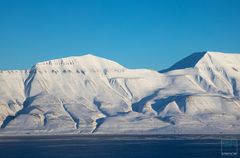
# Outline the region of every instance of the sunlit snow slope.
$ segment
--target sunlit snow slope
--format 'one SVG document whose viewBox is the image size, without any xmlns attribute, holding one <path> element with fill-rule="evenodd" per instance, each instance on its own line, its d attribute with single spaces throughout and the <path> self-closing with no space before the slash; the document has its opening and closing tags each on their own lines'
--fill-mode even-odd
<svg viewBox="0 0 240 158">
<path fill-rule="evenodd" d="M 92 133 L 101 134 L 158 134 L 165 133 L 169 134 L 208 133 L 239 133 L 240 129 L 240 64 L 240 54 L 228 54 L 213 52 L 202 52 L 200 53 L 195 53 L 178 62 L 169 68 L 159 72 L 151 70 L 143 69 L 132 70 L 124 67 L 115 62 L 102 58 L 91 55 L 86 55 L 78 57 L 72 57 L 47 61 L 39 63 L 34 66 L 29 70 L 19 71 L 0 71 L 0 123 L 1 125 L 0 134 L 4 135 L 11 134 L 75 134 L 79 133 L 88 134 Z"/>
</svg>

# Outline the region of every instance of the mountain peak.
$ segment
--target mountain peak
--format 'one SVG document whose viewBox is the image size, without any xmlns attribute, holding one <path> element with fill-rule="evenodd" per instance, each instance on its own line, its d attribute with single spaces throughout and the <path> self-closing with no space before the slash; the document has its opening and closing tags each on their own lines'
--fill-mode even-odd
<svg viewBox="0 0 240 158">
<path fill-rule="evenodd" d="M 240 54 L 235 54 L 218 52 L 206 51 L 202 52 L 199 52 L 193 53 L 190 55 L 184 58 L 173 65 L 169 68 L 159 71 L 159 72 L 163 73 L 174 70 L 189 68 L 200 67 L 205 66 L 209 67 L 213 66 L 218 67 L 226 67 L 232 64 L 233 63 L 239 63 L 240 61 Z"/>
<path fill-rule="evenodd" d="M 203 60 L 207 57 L 220 56 L 224 55 L 225 53 L 216 52 L 208 51 L 205 51 L 201 52 L 197 52 L 193 53 L 190 55 L 186 57 L 174 64 L 169 68 L 162 70 L 159 72 L 163 73 L 174 70 L 189 68 L 192 68 L 196 66 L 199 62 Z"/>
<path fill-rule="evenodd" d="M 183 69 L 193 67 L 207 54 L 211 52 L 206 51 L 204 52 L 197 52 L 193 53 L 190 55 L 179 61 L 173 65 L 169 68 L 162 70 L 159 72 L 164 73 L 170 71 L 179 69 Z"/>
<path fill-rule="evenodd" d="M 90 57 L 94 58 L 98 57 L 92 54 L 86 54 L 78 57 Z"/>
<path fill-rule="evenodd" d="M 76 66 L 81 67 L 85 69 L 120 69 L 124 68 L 123 66 L 113 61 L 100 57 L 90 54 L 85 54 L 87 55 L 78 56 L 74 56 L 57 59 L 46 61 L 40 62 L 36 64 L 37 67 L 48 66 Z"/>
</svg>

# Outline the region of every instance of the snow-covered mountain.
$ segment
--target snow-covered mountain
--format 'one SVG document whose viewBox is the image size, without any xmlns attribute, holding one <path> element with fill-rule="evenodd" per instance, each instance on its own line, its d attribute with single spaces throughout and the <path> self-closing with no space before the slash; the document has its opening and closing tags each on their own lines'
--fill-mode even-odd
<svg viewBox="0 0 240 158">
<path fill-rule="evenodd" d="M 239 133 L 240 129 L 240 54 L 228 54 L 213 52 L 202 52 L 200 53 L 195 53 L 178 62 L 169 68 L 159 72 L 145 69 L 138 69 L 134 70 L 126 68 L 113 61 L 91 55 L 86 55 L 78 57 L 72 57 L 47 61 L 38 63 L 29 70 L 17 71 L 0 71 L 0 134 L 67 134 L 71 133 L 75 134 L 80 133 L 87 134 L 91 133 L 102 134 L 136 134 L 187 133 Z"/>
</svg>

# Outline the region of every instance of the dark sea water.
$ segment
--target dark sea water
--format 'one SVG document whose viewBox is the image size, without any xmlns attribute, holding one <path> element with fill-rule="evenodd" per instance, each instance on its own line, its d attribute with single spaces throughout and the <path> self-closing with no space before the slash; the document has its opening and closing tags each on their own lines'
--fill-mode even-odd
<svg viewBox="0 0 240 158">
<path fill-rule="evenodd" d="M 239 141 L 239 136 L 230 136 L 226 137 L 218 136 L 208 136 L 192 135 L 178 136 L 162 135 L 160 136 L 48 136 L 14 137 L 0 137 L 0 158 L 158 158 L 211 158 L 240 157 L 239 152 L 239 145 L 237 144 Z"/>
</svg>

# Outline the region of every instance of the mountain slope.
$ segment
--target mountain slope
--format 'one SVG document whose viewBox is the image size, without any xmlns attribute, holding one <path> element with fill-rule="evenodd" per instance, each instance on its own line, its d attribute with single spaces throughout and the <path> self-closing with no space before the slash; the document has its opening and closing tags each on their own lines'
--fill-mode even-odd
<svg viewBox="0 0 240 158">
<path fill-rule="evenodd" d="M 131 133 L 199 133 L 236 133 L 240 128 L 240 111 L 239 88 L 240 78 L 238 74 L 240 57 L 238 54 L 230 54 L 207 52 L 193 54 L 160 73 L 152 70 L 141 69 L 133 70 L 128 69 L 112 61 L 91 55 L 87 55 L 78 57 L 71 57 L 47 61 L 38 63 L 27 71 L 17 71 L 9 72 L 5 71 L 0 74 L 1 96 L 0 101 L 1 113 L 0 118 L 1 127 L 0 134 L 26 134 L 24 133 L 37 134 L 80 133 L 126 134 Z"/>
</svg>

